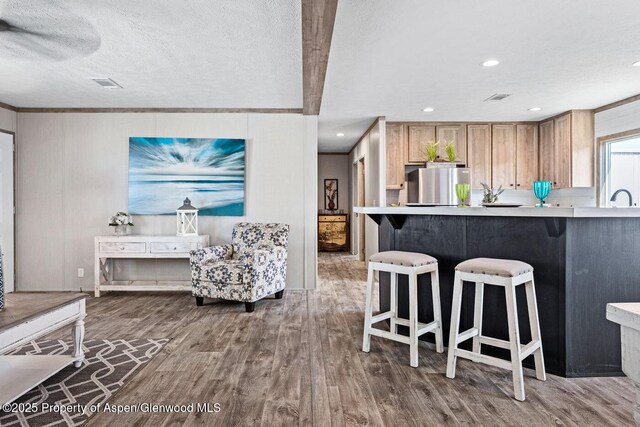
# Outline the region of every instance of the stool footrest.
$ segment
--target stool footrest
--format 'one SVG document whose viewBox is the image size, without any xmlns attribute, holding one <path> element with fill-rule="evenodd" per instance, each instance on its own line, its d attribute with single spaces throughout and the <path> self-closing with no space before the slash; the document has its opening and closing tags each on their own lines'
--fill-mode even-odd
<svg viewBox="0 0 640 427">
<path fill-rule="evenodd" d="M 505 340 L 498 339 L 481 335 L 480 337 L 479 335 L 479 342 L 482 344 L 488 345 L 494 347 L 502 348 L 510 350 L 510 342 Z"/>
<path fill-rule="evenodd" d="M 374 328 L 370 328 L 370 333 L 371 335 L 380 337 L 396 341 L 402 343 L 406 344 L 410 344 L 410 337 L 406 336 Z"/>
<path fill-rule="evenodd" d="M 395 316 L 395 313 L 392 311 L 386 311 L 388 312 L 381 313 L 377 315 L 371 317 L 371 324 L 374 324 L 380 322 L 384 320 L 390 319 L 390 318 Z"/>
<path fill-rule="evenodd" d="M 455 349 L 455 355 L 459 357 L 465 358 L 473 361 L 487 364 L 505 369 L 512 370 L 512 363 L 509 361 L 490 356 L 461 349 Z"/>
<path fill-rule="evenodd" d="M 541 347 L 541 341 L 539 340 L 534 340 L 521 347 L 520 352 L 521 350 L 521 360 L 523 360 L 527 357 L 532 354 Z"/>
<path fill-rule="evenodd" d="M 456 344 L 458 344 L 476 336 L 480 333 L 479 332 L 478 328 L 471 328 L 459 334 L 458 334 L 456 338 Z"/>
<path fill-rule="evenodd" d="M 439 323 L 437 321 L 433 321 L 427 324 L 418 322 L 417 336 L 420 336 L 426 333 L 435 331 L 439 327 Z M 409 320 L 401 318 L 396 318 L 395 320 L 396 324 L 408 327 L 410 326 Z"/>
</svg>

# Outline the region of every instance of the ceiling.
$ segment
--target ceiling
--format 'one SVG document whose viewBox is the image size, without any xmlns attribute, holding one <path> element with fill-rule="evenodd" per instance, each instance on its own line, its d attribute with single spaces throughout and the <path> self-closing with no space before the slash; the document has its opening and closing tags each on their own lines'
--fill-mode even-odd
<svg viewBox="0 0 640 427">
<path fill-rule="evenodd" d="M 630 64 L 640 59 L 640 1 L 564 0 L 429 0 L 339 0 L 319 120 L 319 152 L 347 152 L 378 115 L 391 120 L 466 121 L 538 120 L 572 108 L 593 108 L 640 93 L 640 68 Z M 122 0 L 85 1 L 81 0 L 0 0 L 0 19 L 32 33 L 0 31 L 0 102 L 20 107 L 79 108 L 87 107 L 194 108 L 272 108 L 299 109 L 303 105 L 302 81 L 301 0 L 156 0 L 149 2 Z M 123 88 L 105 91 L 89 78 L 110 77 Z M 512 95 L 501 102 L 482 102 L 495 92 Z M 497 67 L 485 68 L 479 64 L 490 57 L 502 61 Z M 427 105 L 436 109 L 431 113 L 421 112 Z M 532 106 L 542 107 L 542 112 L 527 111 Z"/>
<path fill-rule="evenodd" d="M 636 0 L 619 0 L 612 2 L 597 0 L 462 0 L 458 1 L 434 0 L 373 1 L 361 0 L 339 0 L 320 116 L 319 143 L 321 152 L 347 152 L 377 116 L 386 116 L 387 120 L 498 121 L 537 120 L 574 108 L 593 108 L 640 93 L 640 67 L 631 67 L 632 63 L 640 60 L 640 2 Z M 496 92 L 512 95 L 501 102 L 482 102 Z M 481 67 L 480 63 L 489 58 L 499 59 L 501 64 L 492 68 Z M 436 109 L 431 113 L 421 112 L 427 105 Z M 541 112 L 529 112 L 529 107 L 542 107 Z M 345 137 L 336 137 L 337 132 L 345 133 Z"/>
<path fill-rule="evenodd" d="M 0 0 L 0 18 L 13 25 L 47 36 L 16 32 L 0 32 L 0 101 L 18 107 L 152 107 L 219 108 L 302 108 L 301 9 L 299 0 L 155 0 L 151 1 L 103 0 L 99 2 L 78 0 Z M 105 90 L 88 78 L 108 76 L 123 87 L 116 90 Z"/>
</svg>

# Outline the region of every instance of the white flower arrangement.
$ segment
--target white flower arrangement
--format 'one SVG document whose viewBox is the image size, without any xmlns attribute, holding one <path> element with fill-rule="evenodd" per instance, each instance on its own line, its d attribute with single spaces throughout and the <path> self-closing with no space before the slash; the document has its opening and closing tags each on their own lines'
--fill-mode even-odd
<svg viewBox="0 0 640 427">
<path fill-rule="evenodd" d="M 117 226 L 124 225 L 133 226 L 132 219 L 130 215 L 128 213 L 119 211 L 115 215 L 110 217 L 109 222 L 109 226 Z"/>
</svg>

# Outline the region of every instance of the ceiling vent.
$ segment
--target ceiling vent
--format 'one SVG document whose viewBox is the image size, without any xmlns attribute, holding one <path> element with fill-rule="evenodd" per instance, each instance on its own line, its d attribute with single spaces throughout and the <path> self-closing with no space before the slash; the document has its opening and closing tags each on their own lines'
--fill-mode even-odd
<svg viewBox="0 0 640 427">
<path fill-rule="evenodd" d="M 121 88 L 121 86 L 111 79 L 109 78 L 91 78 L 91 79 L 102 87 L 106 89 L 114 89 Z"/>
<path fill-rule="evenodd" d="M 509 94 L 495 94 L 491 96 L 484 100 L 485 102 L 488 101 L 500 101 L 510 96 Z"/>
</svg>

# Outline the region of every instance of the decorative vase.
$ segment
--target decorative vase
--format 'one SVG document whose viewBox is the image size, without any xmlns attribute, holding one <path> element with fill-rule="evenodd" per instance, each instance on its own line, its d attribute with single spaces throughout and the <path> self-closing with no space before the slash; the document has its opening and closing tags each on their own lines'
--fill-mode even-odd
<svg viewBox="0 0 640 427">
<path fill-rule="evenodd" d="M 459 199 L 459 203 L 458 207 L 466 207 L 466 201 L 469 196 L 471 188 L 470 189 L 470 184 L 455 184 L 455 191 L 458 198 Z"/>
<path fill-rule="evenodd" d="M 335 205 L 334 201 L 330 200 L 328 204 L 328 206 L 329 210 L 335 210 Z"/>
<path fill-rule="evenodd" d="M 552 185 L 551 181 L 534 181 L 533 186 L 534 195 L 541 201 L 538 207 L 544 207 L 544 201 L 548 196 L 550 192 Z"/>
<path fill-rule="evenodd" d="M 114 228 L 114 234 L 117 236 L 125 236 L 129 234 L 129 226 L 126 224 L 122 224 L 124 225 L 115 225 Z"/>
</svg>

